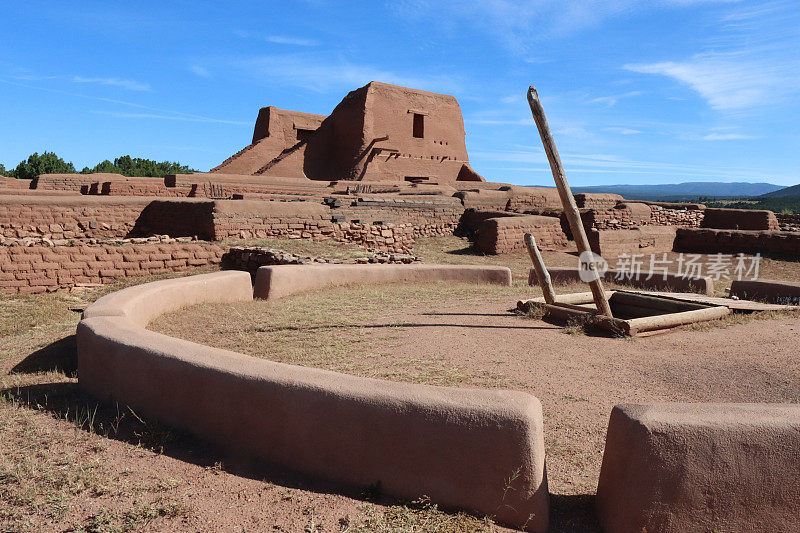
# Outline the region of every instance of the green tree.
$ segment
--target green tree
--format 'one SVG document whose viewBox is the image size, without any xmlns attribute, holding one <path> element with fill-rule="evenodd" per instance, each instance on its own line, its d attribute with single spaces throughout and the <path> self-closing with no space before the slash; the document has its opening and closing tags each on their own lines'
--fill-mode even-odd
<svg viewBox="0 0 800 533">
<path fill-rule="evenodd" d="M 6 176 L 7 174 L 5 167 L 1 162 L 0 165 L 0 175 L 2 176 Z"/>
<path fill-rule="evenodd" d="M 189 173 L 197 171 L 188 166 L 175 162 L 164 161 L 162 162 L 141 158 L 133 158 L 129 155 L 125 155 L 114 159 L 113 163 L 106 159 L 91 169 L 85 168 L 81 173 L 93 173 L 97 172 L 108 173 L 117 173 L 125 176 L 140 177 L 150 176 L 151 177 L 161 177 L 167 174 Z"/>
<path fill-rule="evenodd" d="M 34 153 L 25 160 L 19 163 L 12 173 L 13 176 L 19 179 L 32 179 L 41 174 L 56 173 L 76 173 L 74 165 L 70 162 L 65 161 L 54 153 L 45 151 L 43 154 Z"/>
</svg>

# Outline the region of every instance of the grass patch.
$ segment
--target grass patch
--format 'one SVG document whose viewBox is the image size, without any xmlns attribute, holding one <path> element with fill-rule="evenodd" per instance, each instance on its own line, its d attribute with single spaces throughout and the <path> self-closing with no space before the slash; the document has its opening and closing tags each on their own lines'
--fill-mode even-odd
<svg viewBox="0 0 800 533">
<path fill-rule="evenodd" d="M 682 327 L 689 331 L 708 331 L 712 329 L 725 328 L 750 323 L 755 321 L 788 318 L 800 319 L 800 310 L 772 310 L 747 313 L 733 312 L 719 319 L 687 325 Z"/>
<path fill-rule="evenodd" d="M 520 296 L 518 287 L 448 283 L 422 283 L 365 286 L 342 289 L 330 289 L 297 295 L 273 302 L 256 301 L 231 304 L 201 304 L 158 317 L 149 327 L 161 333 L 280 362 L 320 368 L 362 376 L 410 382 L 452 386 L 464 383 L 497 387 L 501 382 L 498 375 L 478 372 L 466 366 L 454 366 L 435 356 L 424 359 L 386 357 L 386 350 L 395 345 L 406 329 L 416 326 L 401 317 L 410 309 L 428 309 L 443 302 L 462 302 L 477 298 L 495 298 L 507 300 L 511 308 Z"/>
</svg>

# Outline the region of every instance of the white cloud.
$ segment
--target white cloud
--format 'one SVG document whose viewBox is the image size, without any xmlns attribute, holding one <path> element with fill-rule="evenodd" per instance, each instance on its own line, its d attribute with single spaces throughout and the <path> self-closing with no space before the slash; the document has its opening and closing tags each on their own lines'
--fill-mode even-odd
<svg viewBox="0 0 800 533">
<path fill-rule="evenodd" d="M 279 44 L 299 46 L 318 46 L 319 42 L 315 40 L 311 39 L 307 39 L 294 37 L 287 37 L 281 36 L 274 35 L 266 37 L 266 39 L 269 42 Z"/>
<path fill-rule="evenodd" d="M 193 65 L 189 67 L 191 72 L 198 76 L 205 78 L 211 78 L 211 73 L 207 69 L 201 66 L 197 65 Z"/>
<path fill-rule="evenodd" d="M 103 78 L 97 77 L 93 78 L 78 76 L 73 76 L 71 79 L 72 82 L 82 84 L 96 84 L 108 86 L 114 86 L 133 91 L 150 91 L 151 89 L 150 84 L 130 80 L 115 78 Z"/>
<path fill-rule="evenodd" d="M 712 133 L 704 136 L 702 139 L 708 141 L 716 141 L 737 140 L 756 139 L 757 137 L 749 135 L 732 133 Z"/>
<path fill-rule="evenodd" d="M 601 25 L 605 20 L 626 15 L 640 10 L 656 8 L 680 8 L 699 3 L 720 3 L 728 0 L 663 0 L 648 2 L 633 0 L 572 0 L 568 2 L 556 0 L 402 0 L 391 4 L 399 17 L 413 22 L 434 25 L 444 31 L 453 32 L 457 22 L 465 22 L 473 26 L 477 31 L 489 34 L 512 51 L 528 57 L 534 63 L 541 62 L 541 58 L 529 55 L 534 43 L 548 38 L 564 36 Z"/>
<path fill-rule="evenodd" d="M 649 74 L 657 74 L 670 77 L 690 87 L 706 100 L 711 107 L 717 110 L 735 110 L 775 103 L 775 98 L 784 96 L 789 84 L 796 83 L 795 74 L 780 66 L 750 61 L 744 61 L 740 54 L 701 53 L 688 60 L 680 62 L 670 61 L 646 64 L 634 64 L 624 65 L 625 69 L 635 72 Z"/>
<path fill-rule="evenodd" d="M 800 37 L 797 28 L 800 23 L 800 15 L 796 8 L 796 2 L 777 1 L 755 7 L 745 3 L 730 10 L 722 17 L 719 31 L 712 33 L 706 40 L 706 49 L 685 59 L 626 64 L 623 68 L 638 73 L 659 75 L 671 78 L 695 91 L 716 111 L 735 112 L 779 104 L 793 98 L 800 90 Z"/>
<path fill-rule="evenodd" d="M 179 114 L 171 115 L 167 114 L 151 113 L 110 112 L 108 111 L 92 111 L 92 113 L 120 119 L 152 119 L 209 123 L 226 124 L 244 126 L 251 126 L 252 122 L 246 122 L 226 120 L 194 115 Z"/>
<path fill-rule="evenodd" d="M 603 130 L 623 135 L 634 135 L 641 134 L 644 133 L 640 130 L 630 128 L 620 127 L 607 127 Z"/>
<path fill-rule="evenodd" d="M 276 44 L 305 47 L 312 47 L 321 45 L 318 40 L 291 36 L 271 35 L 267 35 L 260 33 L 241 30 L 235 30 L 234 34 L 243 39 L 253 39 L 260 40 Z"/>
<path fill-rule="evenodd" d="M 425 75 L 417 73 L 409 75 L 363 64 L 353 63 L 343 59 L 333 59 L 322 57 L 316 54 L 290 54 L 219 60 L 221 66 L 239 71 L 244 75 L 266 84 L 298 87 L 317 92 L 345 89 L 349 90 L 376 81 L 452 94 L 461 90 L 461 85 L 448 75 L 438 74 Z"/>
<path fill-rule="evenodd" d="M 638 96 L 644 94 L 642 91 L 631 91 L 626 93 L 622 94 L 598 97 L 588 100 L 589 103 L 597 103 L 605 105 L 607 107 L 611 107 L 617 104 L 619 100 L 632 97 Z"/>
</svg>

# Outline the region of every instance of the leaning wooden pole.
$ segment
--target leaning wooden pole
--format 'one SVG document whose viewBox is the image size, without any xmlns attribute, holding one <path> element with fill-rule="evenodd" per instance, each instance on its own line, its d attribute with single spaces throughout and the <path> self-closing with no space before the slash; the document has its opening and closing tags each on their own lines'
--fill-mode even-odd
<svg viewBox="0 0 800 533">
<path fill-rule="evenodd" d="M 549 273 L 546 267 L 533 235 L 527 232 L 524 237 L 524 241 L 534 266 L 534 269 L 546 303 L 551 304 L 555 303 L 556 298 Z"/>
<path fill-rule="evenodd" d="M 536 89 L 530 85 L 527 95 L 533 118 L 537 126 L 547 156 L 566 217 L 580 254 L 585 252 L 592 253 L 580 216 L 579 211 L 566 178 L 565 172 Z M 598 272 L 594 261 L 589 261 L 589 269 L 594 272 L 593 280 L 589 282 L 594 301 L 600 314 L 610 317 L 613 316 L 604 290 L 601 278 Z"/>
</svg>

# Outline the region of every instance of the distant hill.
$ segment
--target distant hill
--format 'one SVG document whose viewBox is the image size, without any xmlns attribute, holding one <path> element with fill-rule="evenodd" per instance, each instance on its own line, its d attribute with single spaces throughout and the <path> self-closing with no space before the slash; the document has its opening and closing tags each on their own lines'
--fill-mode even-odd
<svg viewBox="0 0 800 533">
<path fill-rule="evenodd" d="M 800 184 L 788 187 L 787 187 L 760 195 L 759 198 L 779 198 L 791 196 L 800 196 Z"/>
<path fill-rule="evenodd" d="M 696 200 L 701 197 L 708 198 L 741 198 L 765 195 L 782 190 L 784 187 L 778 185 L 766 183 L 735 182 L 731 183 L 720 182 L 687 182 L 675 184 L 634 185 L 614 185 L 579 187 L 572 187 L 573 192 L 614 193 L 622 195 L 625 199 L 638 200 L 645 200 L 682 201 Z"/>
</svg>

